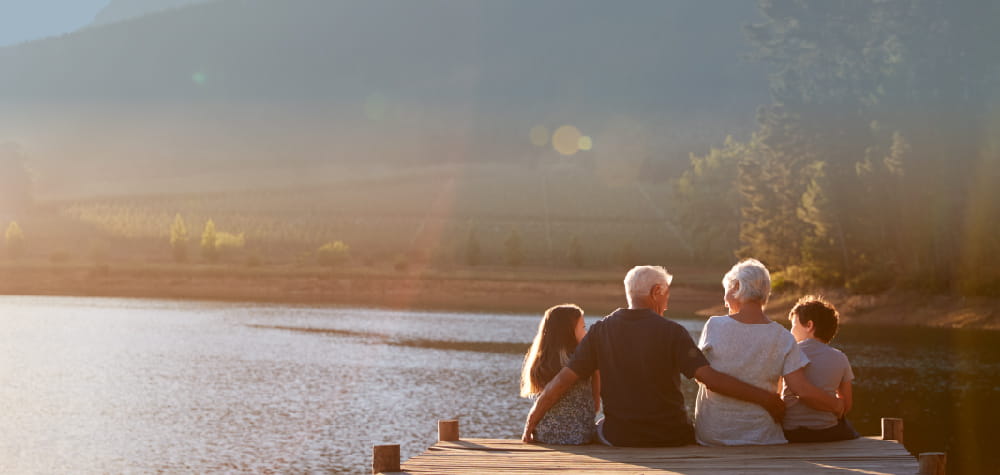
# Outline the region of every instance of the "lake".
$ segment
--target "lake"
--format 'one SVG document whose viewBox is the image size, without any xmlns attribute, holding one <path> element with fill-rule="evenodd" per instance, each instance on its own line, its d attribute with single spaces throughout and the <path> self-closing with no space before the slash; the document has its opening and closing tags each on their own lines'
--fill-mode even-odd
<svg viewBox="0 0 1000 475">
<path fill-rule="evenodd" d="M 372 444 L 400 443 L 404 461 L 435 443 L 437 419 L 460 418 L 463 437 L 518 438 L 530 402 L 517 397 L 517 380 L 523 353 L 535 332 L 540 315 L 484 314 L 129 299 L 0 296 L 0 473 L 195 471 L 307 472 L 314 471 L 368 473 Z M 907 447 L 911 452 L 948 451 L 949 473 L 978 473 L 990 470 L 987 454 L 1000 439 L 995 433 L 1000 414 L 1000 336 L 997 332 L 855 326 L 844 328 L 833 344 L 849 355 L 856 374 L 855 406 L 849 417 L 862 435 L 878 434 L 880 417 L 904 417 Z M 697 337 L 704 320 L 677 319 Z M 685 381 L 687 400 L 693 403 L 696 384 Z"/>
</svg>

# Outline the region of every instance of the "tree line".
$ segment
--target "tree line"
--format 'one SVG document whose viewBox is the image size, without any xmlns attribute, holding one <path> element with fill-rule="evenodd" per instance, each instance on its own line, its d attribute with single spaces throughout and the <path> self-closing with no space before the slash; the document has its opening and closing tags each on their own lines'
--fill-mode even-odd
<svg viewBox="0 0 1000 475">
<path fill-rule="evenodd" d="M 731 139 L 702 156 L 692 156 L 689 169 L 675 183 L 677 215 L 702 259 L 735 252 L 735 257 L 755 256 L 780 272 L 778 277 L 802 285 L 842 285 L 855 292 L 876 292 L 895 287 L 976 295 L 1000 295 L 1000 125 L 997 105 L 1000 92 L 999 3 L 986 0 L 951 2 L 944 0 L 835 1 L 765 0 L 758 5 L 764 21 L 745 28 L 755 56 L 768 67 L 772 102 L 759 108 L 756 131 L 746 140 Z"/>
</svg>

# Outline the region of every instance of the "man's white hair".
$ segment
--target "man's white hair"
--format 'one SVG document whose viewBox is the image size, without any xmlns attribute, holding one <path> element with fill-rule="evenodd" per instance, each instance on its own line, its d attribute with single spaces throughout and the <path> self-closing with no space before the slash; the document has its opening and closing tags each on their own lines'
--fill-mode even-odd
<svg viewBox="0 0 1000 475">
<path fill-rule="evenodd" d="M 624 281 L 625 289 L 629 305 L 632 306 L 646 296 L 648 296 L 651 289 L 656 285 L 670 285 L 673 276 L 666 271 L 662 266 L 635 266 L 626 275 Z"/>
<path fill-rule="evenodd" d="M 724 289 L 728 292 L 738 285 L 738 289 L 733 296 L 740 302 L 757 301 L 763 304 L 767 302 L 771 289 L 771 282 L 769 272 L 765 266 L 759 261 L 751 258 L 742 261 L 732 267 L 725 275 L 722 282 Z"/>
</svg>

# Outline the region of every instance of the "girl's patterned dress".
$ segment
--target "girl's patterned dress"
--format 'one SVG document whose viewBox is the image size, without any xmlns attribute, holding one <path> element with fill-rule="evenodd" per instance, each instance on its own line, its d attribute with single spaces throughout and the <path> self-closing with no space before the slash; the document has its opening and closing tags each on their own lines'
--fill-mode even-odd
<svg viewBox="0 0 1000 475">
<path fill-rule="evenodd" d="M 591 384 L 589 379 L 577 381 L 546 414 L 536 427 L 535 432 L 535 441 L 546 444 L 575 445 L 589 444 L 593 441 L 595 432 L 595 411 Z"/>
</svg>

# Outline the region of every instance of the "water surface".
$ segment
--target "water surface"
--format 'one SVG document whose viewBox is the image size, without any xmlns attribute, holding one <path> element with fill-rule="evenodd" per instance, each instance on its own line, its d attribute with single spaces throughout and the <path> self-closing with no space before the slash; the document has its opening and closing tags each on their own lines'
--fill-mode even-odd
<svg viewBox="0 0 1000 475">
<path fill-rule="evenodd" d="M 140 471 L 367 472 L 372 443 L 400 443 L 404 459 L 419 453 L 435 442 L 437 419 L 460 418 L 464 437 L 518 438 L 529 403 L 516 395 L 521 358 L 537 327 L 538 315 L 480 314 L 99 298 L 0 297 L 0 472 L 133 472 Z M 1000 392 L 1000 340 L 995 333 L 860 328 L 846 328 L 837 342 L 850 356 L 858 378 L 851 418 L 862 433 L 876 434 L 881 416 L 905 417 L 908 448 L 914 451 L 949 451 L 950 469 L 975 467 L 996 437 L 988 434 L 998 420 L 997 397 Z M 697 336 L 701 320 L 678 320 Z M 684 383 L 689 401 L 693 401 L 694 383 Z"/>
</svg>

